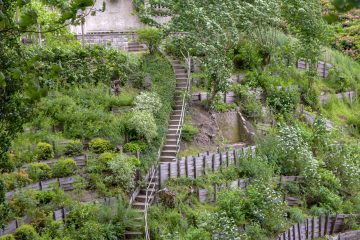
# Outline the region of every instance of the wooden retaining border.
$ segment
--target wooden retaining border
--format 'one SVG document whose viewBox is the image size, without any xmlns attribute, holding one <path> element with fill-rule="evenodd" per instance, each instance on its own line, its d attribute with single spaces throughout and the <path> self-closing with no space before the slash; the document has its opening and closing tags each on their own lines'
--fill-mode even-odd
<svg viewBox="0 0 360 240">
<path fill-rule="evenodd" d="M 328 239 L 331 240 L 359 240 L 360 238 L 360 230 L 356 230 L 358 231 L 352 231 L 341 233 L 337 234 L 339 235 L 333 236 L 329 236 Z"/>
<path fill-rule="evenodd" d="M 353 103 L 356 99 L 357 95 L 356 91 L 347 91 L 349 92 L 344 92 L 332 95 L 330 94 L 328 94 L 320 96 L 320 101 L 321 105 L 323 105 L 327 104 L 331 100 L 332 96 L 339 100 L 347 100 L 351 103 Z"/>
<path fill-rule="evenodd" d="M 204 175 L 208 172 L 214 172 L 231 165 L 236 165 L 238 157 L 247 155 L 248 154 L 255 155 L 256 146 L 251 146 L 223 153 L 214 153 L 207 155 L 203 155 L 199 157 L 186 157 L 185 159 L 179 160 L 175 162 L 164 163 L 160 163 L 159 168 L 159 182 L 160 186 L 167 180 L 171 178 L 175 178 L 184 177 L 197 179 L 196 178 Z"/>
<path fill-rule="evenodd" d="M 65 191 L 71 191 L 74 189 L 73 185 L 75 181 L 75 176 L 70 176 L 72 177 L 56 178 L 47 180 L 34 183 L 33 183 L 22 188 L 20 189 L 22 190 L 31 189 L 39 191 L 44 190 L 51 190 L 53 185 L 58 184 Z M 14 191 L 7 192 L 5 195 L 6 199 L 11 199 L 18 190 L 12 190 Z"/>
<path fill-rule="evenodd" d="M 304 222 L 296 224 L 291 227 L 285 232 L 279 235 L 275 240 L 303 240 L 316 238 L 323 237 L 327 235 L 331 235 L 345 231 L 345 219 L 355 215 L 338 214 L 334 216 L 327 216 L 315 217 L 307 219 Z"/>
<path fill-rule="evenodd" d="M 331 64 L 320 61 L 319 60 L 317 67 L 318 74 L 322 77 L 325 78 L 328 76 L 329 72 L 329 70 L 332 66 Z M 296 63 L 296 68 L 300 69 L 305 70 L 309 69 L 310 65 L 309 63 L 304 61 L 305 60 L 299 59 Z"/>
<path fill-rule="evenodd" d="M 4 227 L 4 229 L 0 232 L 0 236 L 13 233 L 16 229 L 25 224 L 29 224 L 31 223 L 31 219 L 29 216 L 25 216 L 18 219 L 12 221 L 8 223 L 8 225 Z M 53 220 L 58 221 L 62 221 L 66 222 L 66 218 L 72 209 L 69 207 L 63 207 L 59 209 L 54 211 L 53 210 L 52 217 L 53 215 Z M 113 198 L 103 198 L 95 200 L 89 201 L 98 204 L 111 205 L 117 202 L 118 199 L 115 197 L 111 197 Z"/>
</svg>

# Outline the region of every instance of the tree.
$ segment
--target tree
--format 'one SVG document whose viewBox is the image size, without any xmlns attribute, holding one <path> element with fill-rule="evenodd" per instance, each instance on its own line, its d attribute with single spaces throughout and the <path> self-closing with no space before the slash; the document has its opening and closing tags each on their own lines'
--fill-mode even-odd
<svg viewBox="0 0 360 240">
<path fill-rule="evenodd" d="M 40 16 L 30 0 L 22 0 L 18 1 L 8 0 L 0 0 L 0 103 L 0 172 L 12 170 L 13 167 L 8 158 L 8 153 L 12 139 L 22 130 L 22 126 L 30 116 L 32 104 L 38 99 L 40 91 L 37 82 L 36 76 L 26 76 L 26 68 L 27 64 L 23 49 L 20 44 L 19 39 L 25 33 L 37 32 L 35 31 Z M 77 19 L 77 10 L 85 8 L 94 4 L 94 0 L 73 0 L 69 1 L 63 0 L 42 0 L 44 6 L 55 8 L 59 13 L 59 19 L 53 24 L 49 25 L 45 32 L 54 32 L 67 26 L 72 23 L 76 23 Z"/>
<path fill-rule="evenodd" d="M 349 11 L 354 8 L 360 8 L 360 1 L 358 0 L 334 0 L 333 3 L 335 7 L 338 11 L 343 12 Z"/>
</svg>

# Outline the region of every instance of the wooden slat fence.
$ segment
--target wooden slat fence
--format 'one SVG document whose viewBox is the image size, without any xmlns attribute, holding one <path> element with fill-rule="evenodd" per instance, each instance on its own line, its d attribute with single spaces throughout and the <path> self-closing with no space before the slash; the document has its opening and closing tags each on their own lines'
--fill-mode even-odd
<svg viewBox="0 0 360 240">
<path fill-rule="evenodd" d="M 159 182 L 160 186 L 167 180 L 171 178 L 176 178 L 183 177 L 192 178 L 196 179 L 198 177 L 206 174 L 206 172 L 214 172 L 219 170 L 224 167 L 228 167 L 230 165 L 236 165 L 238 158 L 245 155 L 250 154 L 255 155 L 256 146 L 252 146 L 222 153 L 213 153 L 208 155 L 204 155 L 199 157 L 186 157 L 185 159 L 174 162 L 166 163 L 161 163 L 159 166 Z"/>
<path fill-rule="evenodd" d="M 318 73 L 321 77 L 326 78 L 328 76 L 329 72 L 329 70 L 332 66 L 331 64 L 320 61 L 319 62 L 317 67 Z M 299 59 L 296 63 L 296 67 L 299 69 L 303 69 L 304 70 L 309 69 L 310 64 L 306 62 L 303 60 Z"/>
<path fill-rule="evenodd" d="M 225 103 L 234 103 L 236 100 L 236 96 L 234 92 L 230 92 L 226 93 L 221 93 L 219 94 Z M 200 102 L 208 99 L 209 95 L 209 93 L 205 92 L 200 92 L 196 93 L 193 93 L 192 96 L 192 101 L 195 102 Z"/>
<path fill-rule="evenodd" d="M 331 240 L 359 240 L 360 238 L 360 230 L 356 231 L 352 231 L 341 233 L 337 234 L 339 235 L 333 236 L 329 236 L 328 239 Z"/>
<path fill-rule="evenodd" d="M 277 240 L 303 240 L 317 238 L 338 233 L 344 231 L 345 223 L 345 219 L 351 217 L 351 215 L 339 214 L 335 216 L 329 216 L 315 217 L 307 219 L 304 222 L 294 225 L 285 232 L 281 234 L 277 237 Z"/>
<path fill-rule="evenodd" d="M 31 219 L 29 216 L 25 216 L 21 218 L 10 222 L 9 222 L 7 226 L 5 226 L 4 230 L 0 231 L 0 236 L 13 233 L 16 229 L 25 224 L 29 224 L 31 223 Z M 70 212 L 71 211 L 71 207 L 64 207 L 54 211 L 52 215 L 54 220 L 57 221 L 62 221 L 66 222 L 66 218 Z M 94 204 L 98 204 L 111 205 L 117 202 L 119 200 L 115 197 L 111 197 L 113 198 L 103 198 L 95 200 L 90 201 L 90 202 L 94 202 Z"/>
<path fill-rule="evenodd" d="M 53 185 L 57 184 L 65 191 L 71 191 L 74 189 L 73 185 L 75 181 L 75 179 L 73 175 L 72 177 L 68 177 L 51 179 L 34 183 L 22 188 L 22 190 L 30 189 L 37 190 L 51 190 Z M 6 199 L 11 199 L 14 195 L 16 193 L 16 189 L 12 191 L 5 193 Z"/>
</svg>

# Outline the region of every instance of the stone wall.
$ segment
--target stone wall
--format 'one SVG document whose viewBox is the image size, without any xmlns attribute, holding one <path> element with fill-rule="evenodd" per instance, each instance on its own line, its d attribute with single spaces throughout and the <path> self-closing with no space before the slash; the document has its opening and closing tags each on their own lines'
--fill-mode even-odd
<svg viewBox="0 0 360 240">
<path fill-rule="evenodd" d="M 140 21 L 138 17 L 134 13 L 134 9 L 132 1 L 130 0 L 96 0 L 95 4 L 94 9 L 102 9 L 103 1 L 106 3 L 106 8 L 105 12 L 96 12 L 96 16 L 87 15 L 84 26 L 84 33 L 99 32 L 115 32 L 132 31 L 139 28 L 143 27 L 143 25 Z M 76 34 L 81 34 L 81 26 L 71 26 L 70 31 Z M 88 12 L 89 8 L 85 11 Z"/>
</svg>

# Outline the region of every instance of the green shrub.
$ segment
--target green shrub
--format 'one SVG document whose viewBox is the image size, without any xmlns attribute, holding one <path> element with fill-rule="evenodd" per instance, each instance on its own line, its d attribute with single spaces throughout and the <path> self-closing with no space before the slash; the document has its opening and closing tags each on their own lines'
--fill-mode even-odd
<svg viewBox="0 0 360 240">
<path fill-rule="evenodd" d="M 213 107 L 215 111 L 222 112 L 227 112 L 231 110 L 236 109 L 237 105 L 234 103 L 228 103 L 220 102 L 216 102 Z"/>
<path fill-rule="evenodd" d="M 28 173 L 23 170 L 20 170 L 15 172 L 9 173 L 3 173 L 1 177 L 5 185 L 6 190 L 9 191 L 14 189 L 17 188 L 23 187 L 27 185 L 33 181 L 29 178 L 29 177 Z"/>
<path fill-rule="evenodd" d="M 248 118 L 255 119 L 261 118 L 262 114 L 262 105 L 259 99 L 258 101 L 256 96 L 257 92 L 252 92 L 250 88 L 248 86 L 240 85 L 236 85 L 233 89 L 235 93 L 236 97 L 236 100 L 238 104 L 241 108 L 241 110 Z"/>
<path fill-rule="evenodd" d="M 40 238 L 38 234 L 34 228 L 33 226 L 25 224 L 25 225 L 20 226 L 17 230 L 16 228 L 14 235 L 16 240 L 36 240 Z"/>
<path fill-rule="evenodd" d="M 289 213 L 290 217 L 291 220 L 296 223 L 300 223 L 304 221 L 305 217 L 305 216 L 303 212 L 300 208 L 294 207 L 293 207 L 289 209 Z"/>
<path fill-rule="evenodd" d="M 240 46 L 239 49 L 235 50 L 235 54 L 233 61 L 236 68 L 241 69 L 251 69 L 255 68 L 261 64 L 261 58 L 259 54 L 258 49 L 247 42 L 241 44 L 241 48 Z"/>
<path fill-rule="evenodd" d="M 147 92 L 143 92 L 135 98 L 135 104 L 134 109 L 137 110 L 143 111 L 147 111 L 155 115 L 157 114 L 162 107 L 161 99 L 159 97 L 156 93 L 152 92 L 153 93 Z"/>
<path fill-rule="evenodd" d="M 110 175 L 105 177 L 104 179 L 105 183 L 109 186 L 116 186 L 120 187 L 126 191 L 128 191 L 132 190 L 135 185 L 134 179 L 135 175 L 135 169 L 134 165 L 130 162 L 128 160 L 125 155 L 119 154 L 117 157 L 108 163 L 108 168 Z"/>
<path fill-rule="evenodd" d="M 151 55 L 157 51 L 161 41 L 162 35 L 161 30 L 158 29 L 154 27 L 146 27 L 141 29 L 140 28 L 137 32 L 137 35 L 140 42 L 146 43 L 146 44 L 148 47 Z"/>
<path fill-rule="evenodd" d="M 131 129 L 134 129 L 137 134 L 139 138 L 144 138 L 146 141 L 151 142 L 158 135 L 157 130 L 158 130 L 155 119 L 152 113 L 147 111 L 134 110 L 132 116 L 129 120 L 129 125 Z"/>
<path fill-rule="evenodd" d="M 7 234 L 2 236 L 1 235 L 0 240 L 15 240 L 15 237 L 14 236 L 10 234 Z"/>
<path fill-rule="evenodd" d="M 287 114 L 291 113 L 295 110 L 297 106 L 300 101 L 300 97 L 297 89 L 290 87 L 286 89 L 281 88 L 281 89 L 274 87 L 270 92 L 267 101 L 269 105 L 275 112 L 283 114 Z"/>
<path fill-rule="evenodd" d="M 42 181 L 48 179 L 50 179 L 52 175 L 52 172 L 50 167 L 48 164 L 39 162 L 40 163 L 33 163 L 29 164 L 28 173 L 30 178 L 35 181 Z"/>
<path fill-rule="evenodd" d="M 199 132 L 198 128 L 194 127 L 194 126 L 188 123 L 185 123 L 183 126 L 182 133 L 182 137 L 181 135 L 183 141 L 189 142 L 193 141 L 194 138 L 198 133 Z"/>
<path fill-rule="evenodd" d="M 51 202 L 56 196 L 56 193 L 52 191 L 37 191 L 35 196 L 37 201 L 41 204 L 47 204 Z"/>
<path fill-rule="evenodd" d="M 41 143 L 38 143 L 36 148 L 35 151 L 35 155 L 37 160 L 44 160 L 53 159 L 54 157 L 54 153 L 52 145 L 47 143 L 39 142 Z"/>
<path fill-rule="evenodd" d="M 58 178 L 63 177 L 65 177 L 73 175 L 77 169 L 77 165 L 75 161 L 72 159 L 63 159 L 58 161 L 52 166 L 53 176 Z"/>
<path fill-rule="evenodd" d="M 130 157 L 129 159 L 128 157 L 128 162 L 130 162 L 133 166 L 138 167 L 142 164 L 141 163 L 139 159 L 135 157 Z"/>
<path fill-rule="evenodd" d="M 95 138 L 97 139 L 94 139 L 89 143 L 90 151 L 94 153 L 99 154 L 110 151 L 112 151 L 112 147 L 109 141 L 105 139 L 99 138 Z"/>
<path fill-rule="evenodd" d="M 144 143 L 139 141 L 134 141 L 129 143 L 128 143 L 124 145 L 124 152 L 126 152 L 135 153 L 144 151 L 147 147 L 147 144 Z"/>
<path fill-rule="evenodd" d="M 116 155 L 115 153 L 111 152 L 105 152 L 103 153 L 99 156 L 98 161 L 99 161 L 106 164 L 107 163 L 114 159 L 114 158 Z"/>
<path fill-rule="evenodd" d="M 80 140 L 71 140 L 65 147 L 65 155 L 70 156 L 76 156 L 81 154 L 83 150 L 83 145 Z"/>
</svg>

